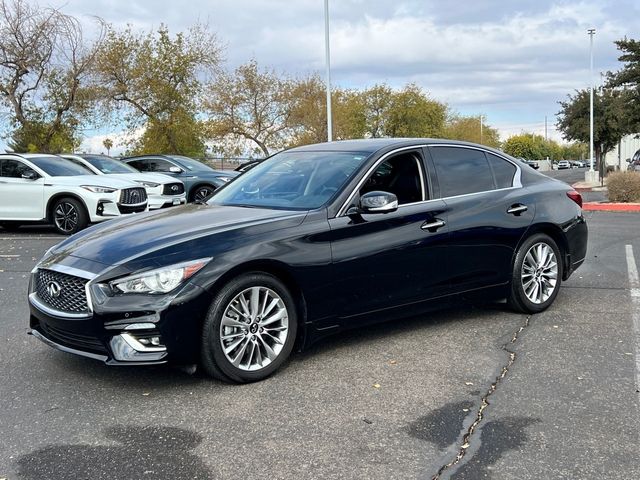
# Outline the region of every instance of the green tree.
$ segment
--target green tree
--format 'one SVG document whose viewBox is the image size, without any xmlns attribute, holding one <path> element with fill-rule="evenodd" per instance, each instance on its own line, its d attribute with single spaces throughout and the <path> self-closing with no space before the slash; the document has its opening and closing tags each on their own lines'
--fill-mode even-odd
<svg viewBox="0 0 640 480">
<path fill-rule="evenodd" d="M 55 153 L 65 150 L 77 142 L 76 138 L 80 122 L 90 118 L 94 90 L 91 83 L 91 71 L 102 37 L 102 28 L 98 29 L 98 39 L 94 42 L 87 41 L 84 37 L 82 28 L 78 20 L 53 8 L 41 8 L 35 3 L 24 0 L 0 0 L 0 102 L 10 111 L 13 128 L 11 146 L 18 151 L 32 150 Z"/>
<path fill-rule="evenodd" d="M 109 27 L 105 42 L 97 58 L 97 74 L 101 87 L 100 93 L 106 112 L 111 113 L 113 109 L 125 113 L 117 119 L 123 118 L 130 130 L 146 127 L 145 133 L 131 144 L 131 150 L 137 152 L 176 153 L 188 155 L 204 152 L 204 130 L 196 115 L 202 105 L 203 82 L 211 77 L 219 65 L 222 51 L 216 36 L 209 31 L 207 25 L 197 24 L 185 32 L 171 36 L 168 29 L 164 24 L 156 32 L 136 33 L 129 27 L 121 31 Z"/>
<path fill-rule="evenodd" d="M 633 126 L 630 120 L 628 107 L 629 95 L 626 91 L 607 88 L 601 88 L 594 91 L 594 149 L 595 159 L 598 169 L 602 173 L 602 160 L 605 154 L 612 150 L 623 136 L 633 131 Z M 569 95 L 566 101 L 560 102 L 561 110 L 558 114 L 558 127 L 566 140 L 588 143 L 590 139 L 589 115 L 590 109 L 589 90 L 578 90 L 574 96 Z"/>
<path fill-rule="evenodd" d="M 107 155 L 110 155 L 110 150 L 113 146 L 113 141 L 109 138 L 105 138 L 103 142 L 103 146 L 107 149 Z"/>
<path fill-rule="evenodd" d="M 409 84 L 392 95 L 391 100 L 383 130 L 386 136 L 395 137 L 437 137 L 443 134 L 447 110 L 445 105 L 429 98 L 421 88 L 414 84 Z"/>
<path fill-rule="evenodd" d="M 514 135 L 507 139 L 502 145 L 504 152 L 518 158 L 523 158 L 527 160 L 538 160 L 546 158 L 548 156 L 554 160 L 553 148 L 550 146 L 550 142 L 545 141 L 543 136 L 530 133 L 523 133 L 518 135 Z"/>
<path fill-rule="evenodd" d="M 623 52 L 618 59 L 623 65 L 620 71 L 608 74 L 609 86 L 613 88 L 622 88 L 626 90 L 628 97 L 626 108 L 629 122 L 632 126 L 631 129 L 638 133 L 640 130 L 640 41 L 625 38 L 615 42 L 619 51 Z"/>
<path fill-rule="evenodd" d="M 495 148 L 500 147 L 500 139 L 498 130 L 486 124 L 481 125 L 481 121 L 479 116 L 466 116 L 452 115 L 447 121 L 442 136 L 449 139 L 467 141 L 485 145 Z"/>
</svg>

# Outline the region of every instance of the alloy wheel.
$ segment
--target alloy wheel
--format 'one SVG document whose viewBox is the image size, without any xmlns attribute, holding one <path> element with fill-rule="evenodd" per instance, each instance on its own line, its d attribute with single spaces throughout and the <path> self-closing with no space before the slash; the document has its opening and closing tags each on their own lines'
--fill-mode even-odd
<svg viewBox="0 0 640 480">
<path fill-rule="evenodd" d="M 207 200 L 213 193 L 214 191 L 211 187 L 205 186 L 198 188 L 194 195 L 194 200 L 197 202 L 203 202 Z"/>
<path fill-rule="evenodd" d="M 525 256 L 522 264 L 521 275 L 521 279 L 523 290 L 528 300 L 535 304 L 541 304 L 547 301 L 551 296 L 556 288 L 558 275 L 558 265 L 556 256 L 553 249 L 547 244 L 543 242 L 539 242 L 530 247 Z"/>
<path fill-rule="evenodd" d="M 220 325 L 220 341 L 224 354 L 229 362 L 238 369 L 245 371 L 255 371 L 264 368 L 276 359 L 284 347 L 289 330 L 289 317 L 287 309 L 283 300 L 278 293 L 268 287 L 254 286 L 244 290 L 234 297 L 225 309 Z"/>
<path fill-rule="evenodd" d="M 77 208 L 72 203 L 62 202 L 56 206 L 54 213 L 54 221 L 57 228 L 64 232 L 73 232 L 76 228 L 78 224 L 79 216 Z"/>
</svg>

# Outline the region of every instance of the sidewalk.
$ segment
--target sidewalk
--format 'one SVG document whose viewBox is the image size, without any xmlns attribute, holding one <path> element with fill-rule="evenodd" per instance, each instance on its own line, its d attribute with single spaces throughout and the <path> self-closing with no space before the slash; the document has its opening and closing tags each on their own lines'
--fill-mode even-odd
<svg viewBox="0 0 640 480">
<path fill-rule="evenodd" d="M 598 211 L 621 212 L 640 212 L 640 203 L 621 203 L 607 202 L 607 186 L 594 185 L 587 182 L 577 182 L 571 185 L 576 191 L 580 192 L 583 197 L 583 211 Z"/>
</svg>

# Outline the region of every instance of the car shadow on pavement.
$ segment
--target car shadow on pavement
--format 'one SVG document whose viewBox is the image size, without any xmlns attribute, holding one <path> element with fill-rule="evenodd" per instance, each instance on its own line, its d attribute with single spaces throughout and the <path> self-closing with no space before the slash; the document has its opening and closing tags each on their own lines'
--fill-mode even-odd
<svg viewBox="0 0 640 480">
<path fill-rule="evenodd" d="M 117 425 L 104 430 L 105 443 L 101 444 L 59 444 L 49 445 L 24 455 L 17 460 L 18 468 L 18 478 L 28 480 L 54 479 L 61 480 L 108 479 L 119 478 L 132 480 L 145 478 L 178 480 L 205 479 L 211 478 L 212 474 L 202 460 L 192 450 L 201 443 L 203 437 L 192 431 L 174 427 L 158 426 L 131 426 Z"/>
</svg>

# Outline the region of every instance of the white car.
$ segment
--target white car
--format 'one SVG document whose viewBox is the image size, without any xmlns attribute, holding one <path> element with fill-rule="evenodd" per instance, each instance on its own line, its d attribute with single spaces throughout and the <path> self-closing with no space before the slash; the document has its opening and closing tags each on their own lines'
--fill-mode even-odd
<svg viewBox="0 0 640 480">
<path fill-rule="evenodd" d="M 167 175 L 156 173 L 142 173 L 131 166 L 105 155 L 89 154 L 63 154 L 61 156 L 88 169 L 92 173 L 99 175 L 118 175 L 118 177 L 134 181 L 144 186 L 147 192 L 150 210 L 186 204 L 187 200 L 183 182 Z"/>
<path fill-rule="evenodd" d="M 571 167 L 571 165 L 569 161 L 565 160 L 562 160 L 558 162 L 558 169 L 570 169 Z"/>
<path fill-rule="evenodd" d="M 66 235 L 75 233 L 91 222 L 98 222 L 123 215 L 146 211 L 148 207 L 146 189 L 139 184 L 129 180 L 88 174 L 86 169 L 58 156 L 43 154 L 0 154 L 0 226 L 6 229 L 12 229 L 27 223 L 53 223 L 58 232 Z"/>
</svg>

